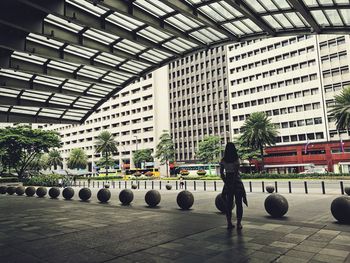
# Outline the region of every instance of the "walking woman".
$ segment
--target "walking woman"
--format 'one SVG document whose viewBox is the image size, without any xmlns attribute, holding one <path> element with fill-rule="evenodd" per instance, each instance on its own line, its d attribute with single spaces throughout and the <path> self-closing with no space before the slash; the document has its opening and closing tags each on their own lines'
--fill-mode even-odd
<svg viewBox="0 0 350 263">
<path fill-rule="evenodd" d="M 240 164 L 238 155 L 235 146 L 232 142 L 228 142 L 226 146 L 223 158 L 220 163 L 220 174 L 222 179 L 224 183 L 224 187 L 222 191 L 222 196 L 225 203 L 225 210 L 227 222 L 227 228 L 231 229 L 235 227 L 232 223 L 232 218 L 233 202 L 235 199 L 236 209 L 237 225 L 237 229 L 242 229 L 242 225 L 241 222 L 243 214 L 243 208 L 242 201 L 248 206 L 245 189 L 240 177 L 239 170 Z"/>
</svg>

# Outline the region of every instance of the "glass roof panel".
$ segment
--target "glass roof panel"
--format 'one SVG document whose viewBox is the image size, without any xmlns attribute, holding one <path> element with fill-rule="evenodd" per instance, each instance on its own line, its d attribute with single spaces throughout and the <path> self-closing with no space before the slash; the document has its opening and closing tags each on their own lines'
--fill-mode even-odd
<svg viewBox="0 0 350 263">
<path fill-rule="evenodd" d="M 198 28 L 198 27 L 202 26 L 202 23 L 194 21 L 194 20 L 187 17 L 181 14 L 177 14 L 177 15 L 170 17 L 165 20 L 166 21 L 170 24 L 179 29 L 183 31 L 188 31 L 192 29 Z"/>
<path fill-rule="evenodd" d="M 341 9 L 340 12 L 344 20 L 344 23 L 348 26 L 350 26 L 350 9 Z"/>
<path fill-rule="evenodd" d="M 246 1 L 251 8 L 257 12 L 260 13 L 266 12 L 266 10 L 258 1 L 254 0 L 246 0 Z"/>
<path fill-rule="evenodd" d="M 241 20 L 241 21 L 255 32 L 260 32 L 263 30 L 258 26 L 251 20 L 249 19 L 245 19 Z"/>
<path fill-rule="evenodd" d="M 322 10 L 313 10 L 315 11 L 311 11 L 311 13 L 319 25 L 325 26 L 329 26 L 330 25 L 327 19 Z"/>
<path fill-rule="evenodd" d="M 274 15 L 274 17 L 278 22 L 279 20 L 279 23 L 283 25 L 284 28 L 292 28 L 294 27 L 285 16 L 284 14 L 278 14 Z"/>
<path fill-rule="evenodd" d="M 270 0 L 256 0 L 258 1 L 265 7 L 267 11 L 274 11 L 278 10 L 278 8 L 274 2 Z"/>
<path fill-rule="evenodd" d="M 118 36 L 107 33 L 106 32 L 95 29 L 90 29 L 85 32 L 84 32 L 83 36 L 87 37 L 101 43 L 108 45 L 113 42 L 121 38 L 118 37 Z"/>
<path fill-rule="evenodd" d="M 151 14 L 156 16 L 159 17 L 163 16 L 174 11 L 174 10 L 160 1 L 158 0 L 137 0 L 132 3 L 137 6 L 138 6 Z"/>
<path fill-rule="evenodd" d="M 309 24 L 308 23 L 304 24 L 305 21 L 301 19 L 297 13 L 293 12 L 287 12 L 289 13 L 285 13 L 285 17 L 286 15 L 292 23 L 297 27 L 304 27 L 305 25 L 309 26 Z"/>
<path fill-rule="evenodd" d="M 22 61 L 26 61 L 31 63 L 40 65 L 44 64 L 47 60 L 47 59 L 30 54 L 20 52 L 16 51 L 11 55 L 12 58 L 17 59 Z"/>
<path fill-rule="evenodd" d="M 338 26 L 342 26 L 344 25 L 340 16 L 337 10 L 325 10 L 325 12 L 327 16 L 332 24 L 333 25 Z"/>
<path fill-rule="evenodd" d="M 220 22 L 225 20 L 225 16 L 221 13 L 220 14 L 219 10 L 215 9 L 210 6 L 203 6 L 198 9 L 209 17 L 217 22 Z M 232 18 L 234 17 L 229 13 L 228 13 L 226 9 L 226 15 L 227 15 Z"/>
<path fill-rule="evenodd" d="M 235 21 L 233 22 L 232 23 L 243 32 L 249 34 L 254 32 L 241 21 Z"/>
<path fill-rule="evenodd" d="M 72 45 L 68 45 L 64 50 L 65 52 L 82 57 L 89 58 L 96 54 L 98 52 L 94 50 L 84 47 Z"/>
<path fill-rule="evenodd" d="M 154 42 L 158 43 L 170 38 L 172 35 L 166 33 L 152 27 L 148 27 L 138 32 L 136 33 Z"/>
<path fill-rule="evenodd" d="M 66 0 L 65 2 L 75 6 L 87 12 L 97 16 L 100 16 L 108 11 L 108 9 L 107 9 L 102 6 L 93 4 L 88 2 L 89 1 L 81 0 Z"/>
<path fill-rule="evenodd" d="M 278 29 L 282 29 L 282 26 L 278 23 L 274 17 L 270 15 L 265 15 L 267 16 L 263 16 L 263 19 L 267 22 L 274 28 Z"/>
<path fill-rule="evenodd" d="M 51 39 L 47 37 L 32 33 L 31 33 L 27 36 L 27 40 L 43 45 L 56 49 L 59 49 L 64 43 L 54 40 Z"/>
<path fill-rule="evenodd" d="M 49 14 L 45 19 L 44 21 L 48 23 L 72 32 L 76 33 L 82 30 L 83 28 L 83 27 L 69 21 L 53 15 Z"/>
<path fill-rule="evenodd" d="M 243 31 L 238 28 L 232 23 L 225 23 L 227 24 L 223 24 L 223 27 L 228 30 L 232 33 L 236 35 L 242 35 L 244 34 Z"/>
<path fill-rule="evenodd" d="M 144 23 L 125 15 L 118 13 L 113 13 L 106 18 L 106 21 L 110 22 L 116 25 L 126 29 L 130 31 L 136 30 L 138 28 L 146 24 L 144 24 Z"/>
<path fill-rule="evenodd" d="M 115 46 L 114 44 L 114 48 L 124 51 L 131 54 L 135 55 L 141 52 L 147 48 L 147 47 L 144 46 L 128 40 L 125 39 L 120 42 L 118 42 Z"/>
<path fill-rule="evenodd" d="M 287 0 L 274 0 L 275 3 L 279 8 L 284 9 L 291 9 L 291 7 L 289 3 L 288 4 Z"/>
</svg>

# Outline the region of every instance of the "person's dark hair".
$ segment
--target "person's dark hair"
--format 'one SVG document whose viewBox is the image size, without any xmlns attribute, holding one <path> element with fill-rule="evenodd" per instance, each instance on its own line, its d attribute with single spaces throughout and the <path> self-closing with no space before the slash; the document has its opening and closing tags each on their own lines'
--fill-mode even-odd
<svg viewBox="0 0 350 263">
<path fill-rule="evenodd" d="M 238 154 L 235 146 L 232 142 L 228 142 L 226 145 L 223 160 L 226 162 L 231 163 L 235 162 L 239 160 Z"/>
</svg>

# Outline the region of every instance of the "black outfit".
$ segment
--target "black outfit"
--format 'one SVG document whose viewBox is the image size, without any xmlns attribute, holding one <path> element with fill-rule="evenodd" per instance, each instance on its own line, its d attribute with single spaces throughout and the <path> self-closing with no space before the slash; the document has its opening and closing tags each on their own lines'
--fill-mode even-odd
<svg viewBox="0 0 350 263">
<path fill-rule="evenodd" d="M 221 177 L 224 182 L 224 187 L 222 192 L 222 196 L 225 202 L 226 208 L 226 216 L 230 218 L 232 217 L 233 202 L 235 198 L 236 210 L 236 216 L 238 220 L 241 220 L 243 215 L 243 210 L 242 201 L 247 205 L 246 192 L 242 181 L 239 174 L 239 162 L 231 163 L 227 163 L 223 161 L 220 164 L 220 173 Z"/>
</svg>

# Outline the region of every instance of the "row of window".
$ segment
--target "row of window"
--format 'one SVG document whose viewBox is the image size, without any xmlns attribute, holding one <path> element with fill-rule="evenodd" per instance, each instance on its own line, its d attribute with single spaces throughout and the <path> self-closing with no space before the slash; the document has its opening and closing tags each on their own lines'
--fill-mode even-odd
<svg viewBox="0 0 350 263">
<path fill-rule="evenodd" d="M 327 85 L 324 86 L 324 89 L 326 93 L 338 91 L 342 89 L 343 87 L 348 86 L 350 85 L 350 81 L 347 81 L 343 82 Z"/>
<path fill-rule="evenodd" d="M 228 118 L 228 113 L 224 114 L 226 115 L 223 114 L 211 116 L 195 119 L 183 120 L 182 122 L 180 121 L 172 123 L 171 124 L 171 129 L 173 126 L 176 130 L 177 127 L 186 127 L 203 123 L 203 124 L 209 122 L 209 123 L 213 121 L 215 122 L 218 121 L 223 121 L 225 117 L 225 120 L 229 119 Z M 174 121 L 173 119 L 172 121 Z"/>
<path fill-rule="evenodd" d="M 318 118 L 311 118 L 294 121 L 284 122 L 280 123 L 276 123 L 274 124 L 276 128 L 281 129 L 299 127 L 313 125 L 322 124 L 322 118 L 320 117 L 316 117 Z"/>
<path fill-rule="evenodd" d="M 248 82 L 249 81 L 257 80 L 261 78 L 265 78 L 270 77 L 275 75 L 279 75 L 287 72 L 301 69 L 306 68 L 312 66 L 316 64 L 315 60 L 310 60 L 312 61 L 308 61 L 299 63 L 289 66 L 268 71 L 245 77 L 233 80 L 231 80 L 231 85 L 239 84 Z"/>
<path fill-rule="evenodd" d="M 200 70 L 202 70 L 206 68 L 212 68 L 215 66 L 220 65 L 219 62 L 220 64 L 221 57 L 217 57 L 216 59 L 211 59 L 211 63 L 209 63 L 209 61 L 198 63 L 200 64 L 193 65 L 189 67 L 184 68 L 180 70 L 179 69 L 170 73 L 169 72 L 169 77 L 170 81 L 172 78 L 180 77 L 183 77 L 190 74 L 196 73 Z M 226 70 L 226 68 L 227 67 L 223 66 L 223 72 L 222 70 L 221 72 L 221 67 L 217 68 L 217 75 L 220 75 L 221 73 L 225 74 Z M 215 70 L 213 70 L 212 72 L 212 76 L 214 75 L 213 72 L 215 73 Z M 225 56 L 223 56 L 223 61 L 225 58 Z M 207 75 L 209 75 L 209 72 L 207 72 Z"/>
<path fill-rule="evenodd" d="M 323 76 L 324 78 L 333 77 L 340 75 L 346 74 L 349 73 L 349 67 L 347 66 L 343 66 L 345 67 L 336 68 L 330 69 L 332 70 L 327 70 L 323 71 Z"/>
<path fill-rule="evenodd" d="M 266 104 L 273 103 L 275 102 L 288 100 L 295 99 L 308 96 L 315 95 L 319 93 L 319 88 L 311 88 L 313 89 L 308 89 L 301 91 L 293 92 L 285 94 L 282 94 L 278 96 L 275 96 L 263 98 L 256 100 L 248 101 L 235 104 L 232 104 L 232 109 L 235 109 L 249 107 Z"/>
<path fill-rule="evenodd" d="M 320 48 L 321 50 L 325 49 L 329 47 L 333 47 L 339 45 L 345 44 L 345 37 L 343 36 L 338 37 L 333 39 L 331 39 L 327 41 L 320 42 Z"/>
<path fill-rule="evenodd" d="M 334 54 L 326 55 L 321 57 L 321 63 L 323 64 L 327 62 L 332 62 L 342 60 L 347 58 L 347 52 L 345 51 L 341 51 L 343 52 L 332 53 Z"/>
<path fill-rule="evenodd" d="M 169 64 L 169 68 L 171 69 L 172 68 L 178 67 L 181 65 L 183 65 L 190 62 L 197 61 L 198 59 L 202 59 L 203 57 L 207 57 L 209 54 L 214 55 L 215 55 L 221 51 L 222 52 L 224 52 L 225 47 L 223 46 L 219 46 L 221 47 L 212 48 L 209 50 L 208 50 L 194 54 L 194 55 L 187 56 L 186 58 L 183 58 Z"/>
<path fill-rule="evenodd" d="M 297 84 L 309 81 L 312 81 L 317 79 L 317 74 L 310 74 L 312 75 L 308 75 L 300 77 L 277 82 L 271 83 L 261 86 L 259 86 L 231 93 L 232 98 L 233 97 L 239 97 L 243 95 L 253 94 L 253 93 L 271 90 L 274 89 L 283 87 Z"/>
<path fill-rule="evenodd" d="M 317 103 L 312 103 L 301 105 L 293 106 L 286 108 L 277 109 L 269 110 L 265 111 L 266 115 L 269 116 L 275 116 L 279 115 L 290 114 L 296 112 L 300 112 L 318 109 L 322 106 L 321 105 L 318 101 Z M 243 121 L 249 117 L 251 115 L 247 114 L 244 114 L 246 115 L 233 116 L 232 118 L 233 122 L 242 121 Z M 239 133 L 239 131 L 240 130 L 236 129 L 234 131 L 235 134 Z"/>
<path fill-rule="evenodd" d="M 266 47 L 259 48 L 242 54 L 238 55 L 238 60 L 241 59 L 262 53 L 283 47 L 301 41 L 308 39 L 312 37 L 311 35 L 305 35 L 303 36 L 299 36 L 295 37 L 285 40 L 269 45 Z M 229 51 L 232 51 L 233 49 L 237 49 L 240 47 L 244 47 L 245 45 L 249 45 L 249 40 L 244 42 L 233 45 L 229 47 Z M 253 42 L 252 42 L 250 43 L 255 43 Z"/>
<path fill-rule="evenodd" d="M 309 53 L 314 51 L 314 46 L 310 46 L 310 47 L 300 49 L 282 54 L 258 61 L 230 69 L 231 74 L 235 72 L 245 71 L 245 70 L 254 68 L 262 66 L 283 60 L 293 57 L 295 57 L 298 55 L 302 55 L 306 53 Z M 230 58 L 230 63 L 234 60 Z"/>
</svg>

